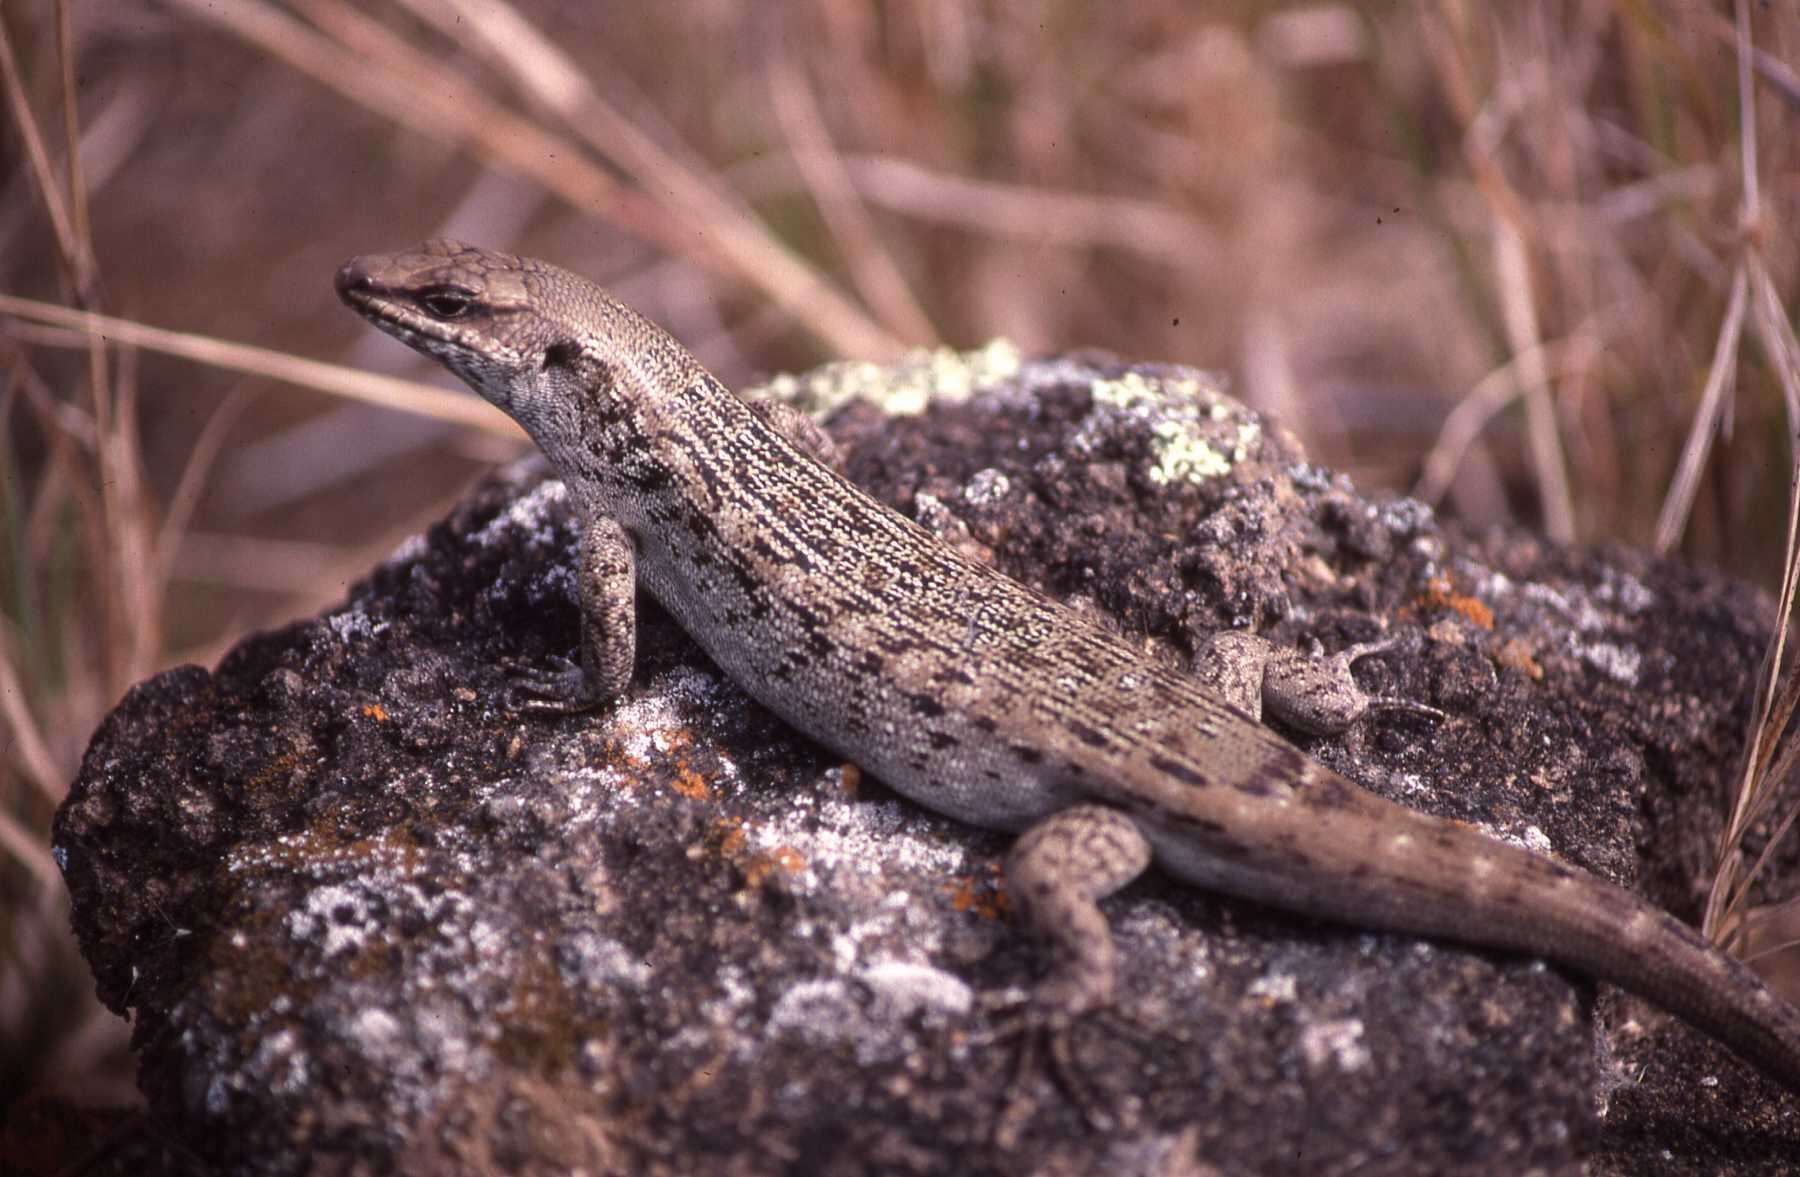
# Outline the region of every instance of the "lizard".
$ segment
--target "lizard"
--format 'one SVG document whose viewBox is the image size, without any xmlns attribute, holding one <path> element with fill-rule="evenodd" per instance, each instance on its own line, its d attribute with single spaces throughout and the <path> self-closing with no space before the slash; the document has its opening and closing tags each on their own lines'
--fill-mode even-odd
<svg viewBox="0 0 1800 1177">
<path fill-rule="evenodd" d="M 335 275 L 338 296 L 373 325 L 442 364 L 522 426 L 563 480 L 581 523 L 577 575 L 582 625 L 578 661 L 562 660 L 525 683 L 551 711 L 602 705 L 625 691 L 635 662 L 636 592 L 653 596 L 729 678 L 788 724 L 921 805 L 970 825 L 1017 835 L 1003 861 L 1007 889 L 1027 926 L 1049 943 L 1049 964 L 1028 1003 L 1046 1023 L 1062 1026 L 1114 1003 L 1117 954 L 1100 902 L 1154 865 L 1182 882 L 1351 926 L 1404 932 L 1546 958 L 1649 999 L 1719 1041 L 1790 1090 L 1800 1092 L 1800 1012 L 1693 929 L 1634 893 L 1581 870 L 1377 796 L 1309 756 L 1262 721 L 1266 714 L 1307 733 L 1348 727 L 1368 705 L 1348 669 L 1370 646 L 1315 659 L 1236 630 L 1218 633 L 1190 674 L 1155 659 L 1090 618 L 959 550 L 865 493 L 821 460 L 819 439 L 740 399 L 669 334 L 586 279 L 549 263 L 437 238 L 404 252 L 353 257 Z"/>
</svg>

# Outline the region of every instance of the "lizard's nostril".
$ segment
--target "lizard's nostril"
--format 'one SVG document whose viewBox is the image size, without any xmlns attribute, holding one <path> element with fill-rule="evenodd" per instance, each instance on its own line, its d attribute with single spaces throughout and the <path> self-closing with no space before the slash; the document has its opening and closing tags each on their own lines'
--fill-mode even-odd
<svg viewBox="0 0 1800 1177">
<path fill-rule="evenodd" d="M 353 258 L 342 265 L 336 274 L 335 287 L 340 296 L 370 289 L 372 285 L 367 271 L 359 258 Z"/>
</svg>

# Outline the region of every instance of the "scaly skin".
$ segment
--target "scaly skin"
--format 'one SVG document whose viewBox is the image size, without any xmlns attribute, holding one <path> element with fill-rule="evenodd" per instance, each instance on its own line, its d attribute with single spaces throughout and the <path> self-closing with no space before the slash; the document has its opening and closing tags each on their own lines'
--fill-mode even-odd
<svg viewBox="0 0 1800 1177">
<path fill-rule="evenodd" d="M 1041 1011 L 1065 1021 L 1112 1000 L 1114 945 L 1097 903 L 1151 863 L 1191 883 L 1350 924 L 1411 932 L 1545 956 L 1644 996 L 1704 1030 L 1789 1088 L 1800 1091 L 1800 1015 L 1737 962 L 1643 899 L 1585 873 L 1379 798 L 1311 759 L 1257 721 L 1263 704 L 1321 728 L 1343 726 L 1365 706 L 1341 658 L 1324 670 L 1236 634 L 1214 644 L 1209 682 L 1164 668 L 1076 612 L 959 553 L 846 482 L 716 380 L 672 337 L 586 280 L 546 263 L 437 239 L 408 252 L 353 258 L 337 274 L 339 296 L 377 326 L 443 363 L 523 426 L 560 473 L 582 515 L 583 668 L 546 686 L 577 702 L 604 701 L 625 688 L 634 658 L 634 585 L 648 589 L 732 679 L 776 714 L 924 806 L 977 826 L 1021 833 L 1006 868 L 1027 920 L 1057 948 L 1053 971 L 1033 998 Z"/>
</svg>

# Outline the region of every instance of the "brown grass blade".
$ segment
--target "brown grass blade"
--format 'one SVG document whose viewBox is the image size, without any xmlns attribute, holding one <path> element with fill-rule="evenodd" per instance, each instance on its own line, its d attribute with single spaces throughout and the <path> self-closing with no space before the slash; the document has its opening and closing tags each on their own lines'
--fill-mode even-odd
<svg viewBox="0 0 1800 1177">
<path fill-rule="evenodd" d="M 346 399 L 423 415 L 507 437 L 523 436 L 508 418 L 474 398 L 425 385 L 296 357 L 272 350 L 149 326 L 133 321 L 81 311 L 8 295 L 0 295 L 0 313 L 85 332 L 108 342 L 142 348 L 241 373 L 267 377 Z M 67 346 L 86 346 L 71 337 Z"/>
</svg>

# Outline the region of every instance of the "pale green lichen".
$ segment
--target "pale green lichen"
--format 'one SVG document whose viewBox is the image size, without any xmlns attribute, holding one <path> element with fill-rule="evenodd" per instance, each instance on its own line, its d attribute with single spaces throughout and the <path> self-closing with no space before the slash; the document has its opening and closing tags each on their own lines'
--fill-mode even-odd
<svg viewBox="0 0 1800 1177">
<path fill-rule="evenodd" d="M 1160 485 L 1174 481 L 1198 481 L 1228 474 L 1232 465 L 1223 454 L 1195 434 L 1190 422 L 1169 420 L 1157 423 L 1152 431 L 1156 460 L 1150 471 L 1152 480 Z"/>
<path fill-rule="evenodd" d="M 1161 382 L 1154 385 L 1135 370 L 1117 378 L 1096 380 L 1092 386 L 1091 394 L 1095 403 L 1128 410 L 1159 406 L 1168 399 L 1168 392 Z M 1199 390 L 1198 382 L 1187 377 L 1173 382 L 1177 391 L 1191 399 L 1197 399 Z"/>
<path fill-rule="evenodd" d="M 830 363 L 801 375 L 782 374 L 757 387 L 745 391 L 746 398 L 784 400 L 821 419 L 851 400 L 866 400 L 893 416 L 919 415 L 934 401 L 961 402 L 1016 375 L 1022 362 L 1018 348 L 1006 339 L 997 339 L 980 348 L 961 352 L 947 347 L 913 350 L 887 366 L 861 360 Z"/>
<path fill-rule="evenodd" d="M 1090 391 L 1096 405 L 1106 407 L 1141 420 L 1150 430 L 1154 460 L 1149 476 L 1160 486 L 1176 481 L 1195 482 L 1224 475 L 1254 452 L 1263 437 L 1260 422 L 1197 372 L 1174 377 L 1147 378 L 1134 370 L 1117 378 L 1097 380 Z M 1219 425 L 1235 420 L 1235 428 L 1228 430 L 1229 443 L 1221 447 Z"/>
<path fill-rule="evenodd" d="M 1095 407 L 1130 417 L 1151 436 L 1154 459 L 1149 474 L 1155 483 L 1198 482 L 1224 475 L 1258 448 L 1262 440 L 1261 422 L 1226 394 L 1217 377 L 1191 369 L 1173 368 L 1148 376 L 1133 370 L 1115 378 L 1092 378 L 1090 388 Z M 1019 349 L 1006 339 L 997 339 L 980 348 L 964 352 L 948 348 L 913 350 L 890 365 L 856 360 L 828 364 L 799 375 L 783 374 L 745 392 L 747 399 L 780 399 L 822 420 L 853 399 L 869 402 L 890 416 L 917 416 L 935 402 L 960 402 L 1019 376 L 1023 365 Z"/>
</svg>

